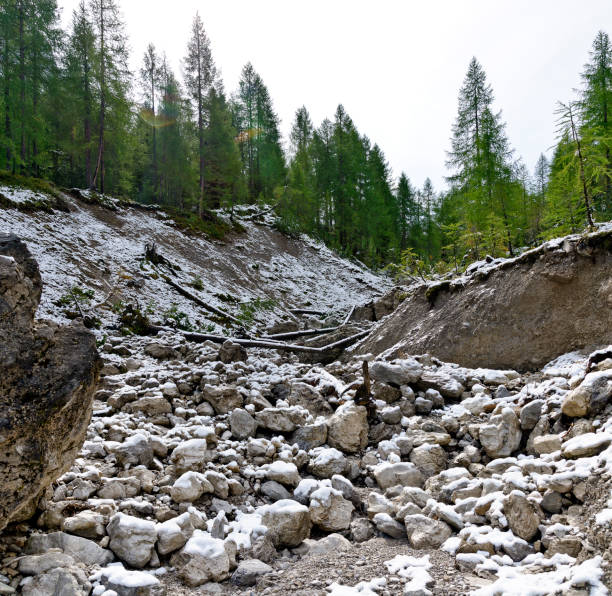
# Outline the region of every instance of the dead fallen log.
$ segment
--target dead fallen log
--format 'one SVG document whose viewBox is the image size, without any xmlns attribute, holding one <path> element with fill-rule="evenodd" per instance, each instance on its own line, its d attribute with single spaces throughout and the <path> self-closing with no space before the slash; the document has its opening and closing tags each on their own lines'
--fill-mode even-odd
<svg viewBox="0 0 612 596">
<path fill-rule="evenodd" d="M 256 213 L 246 218 L 247 220 L 252 221 L 269 213 L 275 209 L 279 206 L 279 203 L 275 203 L 267 208 Z"/>
<path fill-rule="evenodd" d="M 251 347 L 255 347 L 267 349 L 274 349 L 297 353 L 324 354 L 333 350 L 345 347 L 355 342 L 368 334 L 370 330 L 365 330 L 348 337 L 320 347 L 305 346 L 270 340 L 256 339 L 242 339 L 212 334 L 204 334 L 177 330 L 169 327 L 159 326 L 150 326 L 151 331 L 166 331 L 182 335 L 186 340 L 198 343 L 203 343 L 207 341 L 221 344 L 228 340 L 246 348 Z"/>
<path fill-rule="evenodd" d="M 235 317 L 213 306 L 208 304 L 181 286 L 166 275 L 160 274 L 163 280 L 180 294 L 207 310 L 226 320 L 238 325 L 242 325 L 241 321 Z"/>
<path fill-rule="evenodd" d="M 262 340 L 277 340 L 290 339 L 314 335 L 320 335 L 328 333 L 337 330 L 342 326 L 335 326 L 331 327 L 319 329 L 310 329 L 300 330 L 292 332 L 287 332 L 269 335 L 260 336 Z"/>
<path fill-rule="evenodd" d="M 342 326 L 347 325 L 349 322 L 355 310 L 356 306 L 354 305 L 353 305 L 350 310 L 349 312 L 343 321 Z"/>
<path fill-rule="evenodd" d="M 289 309 L 289 313 L 290 312 L 294 314 L 305 314 L 309 315 L 322 316 L 326 314 L 325 312 L 316 310 L 306 309 Z"/>
<path fill-rule="evenodd" d="M 262 336 L 262 339 L 271 339 L 276 340 L 289 339 L 317 335 L 321 335 L 335 331 L 347 325 L 355 309 L 355 306 L 353 306 L 341 324 L 336 326 L 318 329 L 308 329 L 295 331 Z"/>
</svg>

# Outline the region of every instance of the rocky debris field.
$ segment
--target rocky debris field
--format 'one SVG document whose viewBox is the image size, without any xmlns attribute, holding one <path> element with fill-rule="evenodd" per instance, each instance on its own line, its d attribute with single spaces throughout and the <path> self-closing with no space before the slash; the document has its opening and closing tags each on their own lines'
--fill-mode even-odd
<svg viewBox="0 0 612 596">
<path fill-rule="evenodd" d="M 246 233 L 224 244 L 184 235 L 159 212 L 85 204 L 67 196 L 64 214 L 0 210 L 0 223 L 22 235 L 39 264 L 42 278 L 27 284 L 12 258 L 0 257 L 1 314 L 15 310 L 15 322 L 40 338 L 22 353 L 9 324 L 0 325 L 4 351 L 2 436 L 11 486 L 3 488 L 2 507 L 14 508 L 16 495 L 27 505 L 0 534 L 0 595 L 18 592 L 30 596 L 144 596 L 205 594 L 342 595 L 605 595 L 612 582 L 612 347 L 593 354 L 570 352 L 529 373 L 450 364 L 400 344 L 380 355 L 364 354 L 370 340 L 327 365 L 300 360 L 296 354 L 234 343 L 194 343 L 168 325 L 231 335 L 240 332 L 174 291 L 144 253 L 144 241 L 155 242 L 161 255 L 173 265 L 163 273 L 210 306 L 236 317 L 255 336 L 331 326 L 333 330 L 310 341 L 316 346 L 375 324 L 375 340 L 396 343 L 397 315 L 386 316 L 406 297 L 403 289 L 384 295 L 391 283 L 309 241 L 288 239 L 264 223 L 241 218 Z M 27 353 L 37 361 L 31 376 L 20 374 L 23 404 L 48 394 L 37 380 L 47 366 L 60 396 L 48 425 L 45 416 L 20 418 L 11 398 L 18 387 L 13 378 Z M 117 318 L 130 301 L 167 329 L 148 337 L 125 332 Z M 75 305 L 100 318 L 92 336 L 78 323 L 59 328 Z M 461 282 L 469 286 L 507 267 L 502 263 L 482 264 Z M 19 466 L 43 460 L 49 473 L 28 484 Z M 363 360 L 367 361 L 374 403 L 364 402 Z M 52 336 L 73 337 L 56 358 Z M 76 376 L 73 359 L 91 363 L 85 376 Z M 101 378 L 91 401 L 92 380 L 101 364 Z M 605 299 L 592 318 L 608 316 Z M 90 358 L 80 359 L 78 345 L 88 345 Z M 32 322 L 39 299 L 38 315 L 57 323 Z M 112 287 L 115 298 L 93 307 Z M 565 244 L 548 245 L 557 258 Z M 94 335 L 103 362 L 95 358 Z M 423 323 L 436 315 L 430 306 Z"/>
<path fill-rule="evenodd" d="M 48 488 L 31 522 L 10 525 L 1 537 L 0 593 L 124 596 L 170 594 L 480 594 L 606 594 L 611 576 L 608 565 L 612 554 L 612 403 L 612 359 L 602 353 L 587 365 L 588 355 L 569 353 L 534 373 L 521 375 L 513 370 L 468 369 L 424 355 L 387 361 L 368 357 L 376 410 L 371 417 L 352 401 L 354 388 L 339 397 L 347 385 L 361 380 L 362 360 L 355 358 L 322 366 L 302 363 L 293 355 L 231 345 L 193 344 L 170 332 L 153 337 L 109 336 L 100 348 L 105 363 L 86 439 L 72 468 Z"/>
</svg>

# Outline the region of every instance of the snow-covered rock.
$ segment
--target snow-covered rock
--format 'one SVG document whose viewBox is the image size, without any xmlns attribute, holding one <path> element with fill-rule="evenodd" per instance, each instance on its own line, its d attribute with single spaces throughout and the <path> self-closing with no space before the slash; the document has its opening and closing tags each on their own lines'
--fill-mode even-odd
<svg viewBox="0 0 612 596">
<path fill-rule="evenodd" d="M 327 440 L 329 445 L 347 453 L 354 453 L 362 449 L 367 445 L 368 435 L 368 425 L 366 409 L 362 406 L 357 406 L 351 402 L 347 402 L 338 408 L 328 422 L 328 436 Z"/>
<path fill-rule="evenodd" d="M 311 522 L 309 508 L 293 500 L 281 500 L 271 505 L 264 506 L 259 508 L 258 512 L 261 516 L 262 524 L 268 528 L 268 534 L 276 547 L 293 547 L 297 546 L 306 538 L 310 536 Z"/>
<path fill-rule="evenodd" d="M 157 532 L 154 522 L 145 520 L 121 513 L 117 513 L 110 520 L 107 529 L 110 539 L 109 547 L 117 557 L 131 566 L 138 568 L 144 567 L 152 557 L 155 544 L 157 540 Z"/>
</svg>

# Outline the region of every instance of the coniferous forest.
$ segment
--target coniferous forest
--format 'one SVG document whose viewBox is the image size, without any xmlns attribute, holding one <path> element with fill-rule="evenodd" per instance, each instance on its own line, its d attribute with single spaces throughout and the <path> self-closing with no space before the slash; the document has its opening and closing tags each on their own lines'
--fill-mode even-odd
<svg viewBox="0 0 612 596">
<path fill-rule="evenodd" d="M 346 255 L 377 268 L 388 266 L 398 271 L 423 274 L 447 271 L 487 256 L 509 256 L 544 239 L 582 230 L 586 226 L 612 217 L 612 115 L 612 48 L 608 34 L 600 30 L 593 41 L 588 62 L 577 76 L 577 92 L 570 90 L 556 111 L 558 132 L 551 161 L 542 153 L 536 164 L 525 164 L 513 150 L 501 112 L 494 107 L 494 92 L 479 61 L 472 58 L 458 94 L 458 109 L 447 152 L 447 189 L 435 189 L 428 178 L 421 189 L 411 184 L 409 168 L 395 178 L 380 147 L 360 131 L 342 105 L 322 123 L 313 123 L 306 107 L 297 108 L 289 139 L 282 139 L 272 93 L 250 63 L 244 66 L 237 90 L 225 90 L 202 17 L 195 15 L 185 47 L 182 78 L 171 70 L 162 48 L 149 44 L 137 72 L 129 72 L 128 42 L 117 0 L 82 0 L 67 31 L 61 30 L 56 0 L 4 0 L 0 5 L 0 168 L 13 174 L 47 179 L 62 187 L 88 188 L 148 204 L 159 204 L 188 217 L 209 218 L 214 210 L 249 204 L 273 206 L 282 229 L 291 233 L 306 232 Z"/>
</svg>

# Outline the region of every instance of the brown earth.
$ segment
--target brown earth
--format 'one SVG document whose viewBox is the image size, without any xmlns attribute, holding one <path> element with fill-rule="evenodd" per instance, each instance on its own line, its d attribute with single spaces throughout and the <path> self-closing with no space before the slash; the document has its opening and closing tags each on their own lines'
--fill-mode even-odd
<svg viewBox="0 0 612 596">
<path fill-rule="evenodd" d="M 429 353 L 443 360 L 471 367 L 510 368 L 521 370 L 535 369 L 561 354 L 574 350 L 595 348 L 612 343 L 612 230 L 606 229 L 589 235 L 568 237 L 562 242 L 551 242 L 518 257 L 493 266 L 481 268 L 470 276 L 444 282 L 416 287 L 393 314 L 373 331 L 357 348 L 358 352 L 378 354 L 390 349 L 389 355 Z"/>
</svg>

